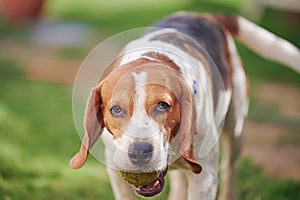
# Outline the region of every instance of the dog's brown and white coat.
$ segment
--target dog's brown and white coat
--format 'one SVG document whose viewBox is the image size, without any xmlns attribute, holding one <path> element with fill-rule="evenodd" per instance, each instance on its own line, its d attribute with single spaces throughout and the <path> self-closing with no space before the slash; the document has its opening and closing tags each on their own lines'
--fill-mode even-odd
<svg viewBox="0 0 300 200">
<path fill-rule="evenodd" d="M 233 183 L 234 169 L 234 162 L 238 153 L 239 142 L 248 108 L 249 87 L 247 77 L 235 47 L 232 36 L 236 37 L 254 50 L 266 57 L 283 63 L 300 72 L 300 54 L 297 48 L 267 31 L 242 18 L 220 15 L 201 15 L 193 13 L 178 13 L 161 21 L 155 25 L 158 29 L 151 29 L 142 37 L 128 44 L 118 60 L 114 64 L 112 72 L 108 75 L 93 89 L 87 106 L 85 124 L 86 131 L 80 151 L 72 159 L 70 165 L 74 168 L 80 168 L 86 160 L 88 153 L 101 134 L 106 147 L 105 154 L 109 174 L 116 199 L 134 199 L 135 192 L 143 196 L 152 196 L 161 192 L 164 185 L 164 177 L 170 164 L 170 199 L 215 199 L 218 187 L 219 151 L 218 135 L 224 125 L 220 143 L 222 158 L 220 168 L 221 172 L 219 194 L 219 199 L 234 199 Z M 160 172 L 159 177 L 149 185 L 143 186 L 132 186 L 122 180 L 117 170 L 128 172 Z"/>
</svg>

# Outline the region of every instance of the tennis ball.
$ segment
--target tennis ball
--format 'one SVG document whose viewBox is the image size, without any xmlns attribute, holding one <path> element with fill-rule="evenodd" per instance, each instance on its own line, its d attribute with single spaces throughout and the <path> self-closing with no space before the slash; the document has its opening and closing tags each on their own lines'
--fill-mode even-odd
<svg viewBox="0 0 300 200">
<path fill-rule="evenodd" d="M 127 182 L 133 185 L 137 186 L 141 186 L 146 185 L 150 183 L 154 180 L 159 176 L 159 172 L 141 173 L 134 173 L 124 172 L 120 171 L 120 174 L 123 179 Z"/>
</svg>

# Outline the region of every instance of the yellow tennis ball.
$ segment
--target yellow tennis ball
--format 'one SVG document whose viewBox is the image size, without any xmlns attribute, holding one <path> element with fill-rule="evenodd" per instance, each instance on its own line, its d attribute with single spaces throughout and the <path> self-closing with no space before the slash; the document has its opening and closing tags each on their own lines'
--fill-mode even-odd
<svg viewBox="0 0 300 200">
<path fill-rule="evenodd" d="M 134 173 L 124 172 L 120 171 L 120 174 L 123 179 L 127 182 L 133 185 L 137 186 L 141 186 L 146 185 L 150 183 L 154 180 L 159 176 L 159 172 L 141 173 Z"/>
</svg>

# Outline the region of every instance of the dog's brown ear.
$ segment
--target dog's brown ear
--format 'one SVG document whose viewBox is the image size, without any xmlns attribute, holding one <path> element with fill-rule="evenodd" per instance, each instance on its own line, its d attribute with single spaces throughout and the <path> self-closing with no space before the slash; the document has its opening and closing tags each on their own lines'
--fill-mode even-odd
<svg viewBox="0 0 300 200">
<path fill-rule="evenodd" d="M 181 120 L 179 129 L 180 143 L 179 151 L 181 156 L 187 161 L 190 166 L 192 171 L 197 174 L 198 174 L 202 171 L 202 167 L 201 164 L 194 159 L 193 147 L 193 143 L 195 135 L 198 134 L 198 123 L 196 110 L 194 102 L 194 98 L 192 93 L 184 82 L 181 85 L 181 90 L 182 92 L 180 102 L 181 100 Z"/>
<path fill-rule="evenodd" d="M 76 169 L 77 169 L 83 166 L 86 160 L 89 153 L 89 151 L 96 142 L 100 135 L 102 131 L 104 125 L 103 124 L 102 108 L 101 91 L 101 84 L 100 86 L 94 89 L 93 90 L 90 95 L 86 109 L 85 118 L 85 134 L 82 140 L 82 143 L 79 152 L 71 159 L 70 163 L 70 167 Z"/>
</svg>

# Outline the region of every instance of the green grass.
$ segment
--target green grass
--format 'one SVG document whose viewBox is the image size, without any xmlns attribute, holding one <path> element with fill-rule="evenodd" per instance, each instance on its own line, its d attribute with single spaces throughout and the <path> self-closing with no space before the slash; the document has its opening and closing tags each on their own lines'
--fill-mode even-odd
<svg viewBox="0 0 300 200">
<path fill-rule="evenodd" d="M 113 199 L 112 192 L 104 166 L 91 157 L 83 168 L 79 170 L 73 170 L 68 167 L 69 158 L 79 149 L 80 141 L 73 123 L 71 103 L 71 91 L 67 87 L 57 84 L 47 84 L 28 81 L 22 71 L 22 63 L 16 63 L 14 58 L 0 56 L 0 199 L 64 199 Z M 119 6 L 107 1 L 85 0 L 77 1 L 75 5 L 72 0 L 58 1 L 48 1 L 47 12 L 53 12 L 52 17 L 58 20 L 79 20 L 97 26 L 101 32 L 108 36 L 132 28 L 149 26 L 162 17 L 176 10 L 188 10 L 212 12 L 221 12 L 238 14 L 237 0 L 223 1 L 219 0 L 209 1 L 187 1 L 181 0 L 176 2 L 168 0 L 158 5 L 148 2 L 146 8 L 139 0 L 131 0 L 136 6 L 123 1 Z M 250 200 L 255 199 L 275 199 L 286 200 L 300 199 L 300 181 L 275 178 L 265 174 L 262 170 L 255 166 L 248 159 L 241 159 L 238 164 L 239 173 L 238 186 L 238 192 L 240 199 Z M 282 66 L 265 60 L 253 53 L 239 43 L 238 47 L 250 78 L 253 83 L 263 80 L 278 81 L 300 86 L 300 80 L 298 75 Z M 299 46 L 300 36 L 300 27 L 288 24 L 284 20 L 284 13 L 273 10 L 267 10 L 266 14 L 262 21 L 261 25 Z M 282 118 L 275 108 L 262 105 L 254 99 L 250 109 L 250 119 L 264 122 L 281 123 L 285 125 L 289 124 L 299 131 L 299 122 Z M 0 23 L 0 36 L 8 38 L 23 40 L 22 30 L 28 30 L 28 27 L 10 28 Z M 57 56 L 64 59 L 76 59 L 82 55 L 81 49 L 62 49 L 57 52 Z M 296 138 L 282 138 L 282 145 L 293 142 Z M 164 194 L 154 199 L 166 199 L 167 188 Z"/>
<path fill-rule="evenodd" d="M 249 200 L 260 199 L 262 200 L 266 199 L 287 200 L 291 200 L 300 199 L 300 181 L 291 180 L 289 179 L 279 180 L 276 178 L 267 175 L 259 168 L 255 166 L 247 159 L 243 159 L 238 162 L 238 171 L 239 177 L 237 183 L 239 198 L 245 200 Z"/>
<path fill-rule="evenodd" d="M 60 85 L 35 83 L 26 80 L 19 69 L 19 64 L 7 59 L 0 58 L 1 79 L 0 82 L 0 132 L 1 136 L 0 145 L 0 199 L 94 199 L 96 195 L 100 200 L 107 197 L 112 199 L 110 186 L 103 166 L 102 166 L 92 159 L 89 160 L 89 164 L 82 170 L 78 171 L 70 169 L 68 165 L 69 160 L 79 147 L 80 141 L 75 129 L 72 117 L 71 104 L 71 96 L 66 87 Z"/>
</svg>

